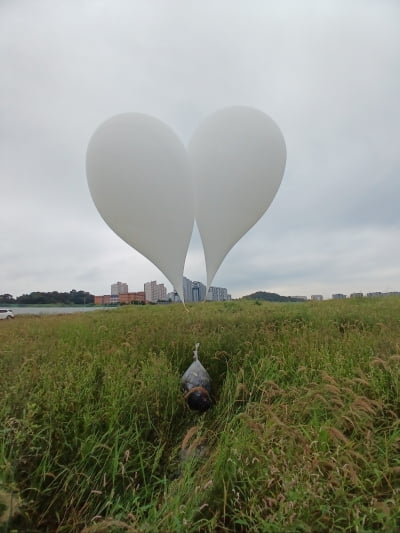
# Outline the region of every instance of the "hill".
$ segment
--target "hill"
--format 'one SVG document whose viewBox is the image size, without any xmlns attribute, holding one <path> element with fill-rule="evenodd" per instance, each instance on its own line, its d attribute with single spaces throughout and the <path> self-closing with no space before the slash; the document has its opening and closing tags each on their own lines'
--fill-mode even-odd
<svg viewBox="0 0 400 533">
<path fill-rule="evenodd" d="M 258 291 L 256 292 L 242 297 L 242 299 L 258 300 L 262 301 L 279 302 L 303 302 L 304 300 L 299 298 L 282 296 L 278 294 L 262 291 Z"/>
</svg>

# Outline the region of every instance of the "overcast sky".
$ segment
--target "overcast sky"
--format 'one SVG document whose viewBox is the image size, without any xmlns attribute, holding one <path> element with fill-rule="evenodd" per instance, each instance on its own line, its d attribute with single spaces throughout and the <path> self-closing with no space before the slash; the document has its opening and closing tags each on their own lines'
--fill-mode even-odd
<svg viewBox="0 0 400 533">
<path fill-rule="evenodd" d="M 0 292 L 16 296 L 34 291 L 83 289 L 95 294 L 109 294 L 111 282 L 126 281 L 131 291 L 143 290 L 144 281 L 156 280 L 172 287 L 156 267 L 116 236 L 99 215 L 90 196 L 85 173 L 86 148 L 92 134 L 99 124 L 115 114 L 133 111 L 154 115 L 175 130 L 185 145 L 200 122 L 216 110 L 236 104 L 258 108 L 272 117 L 282 130 L 287 146 L 287 165 L 281 186 L 269 210 L 227 255 L 212 284 L 227 288 L 234 298 L 259 290 L 289 295 L 303 295 L 400 290 L 400 2 L 396 0 L 276 0 L 195 0 L 0 0 L 0 162 L 1 196 L 0 223 Z M 195 231 L 187 257 L 185 276 L 205 282 L 205 268 L 199 237 Z"/>
</svg>

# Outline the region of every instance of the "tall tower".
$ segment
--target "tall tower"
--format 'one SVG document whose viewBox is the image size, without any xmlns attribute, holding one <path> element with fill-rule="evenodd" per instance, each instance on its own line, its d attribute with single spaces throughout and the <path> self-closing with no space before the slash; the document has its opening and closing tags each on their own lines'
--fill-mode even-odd
<svg viewBox="0 0 400 533">
<path fill-rule="evenodd" d="M 192 291 L 193 287 L 193 282 L 189 279 L 185 277 L 183 277 L 183 294 L 185 302 L 192 302 L 193 300 L 193 295 Z"/>
<path fill-rule="evenodd" d="M 119 281 L 111 285 L 111 295 L 117 295 L 126 293 L 130 292 L 128 290 L 128 284 Z"/>
<path fill-rule="evenodd" d="M 146 298 L 146 301 L 155 303 L 158 301 L 166 300 L 167 293 L 166 288 L 163 283 L 159 284 L 155 281 L 153 281 L 144 283 L 144 290 Z"/>
</svg>

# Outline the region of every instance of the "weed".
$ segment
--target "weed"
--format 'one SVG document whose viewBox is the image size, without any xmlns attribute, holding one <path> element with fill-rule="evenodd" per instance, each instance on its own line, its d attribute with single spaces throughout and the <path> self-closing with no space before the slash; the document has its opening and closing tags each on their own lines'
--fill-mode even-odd
<svg viewBox="0 0 400 533">
<path fill-rule="evenodd" d="M 155 532 L 264 532 L 396 531 L 400 530 L 400 320 L 400 299 L 383 298 L 310 303 L 257 303 L 246 301 L 189 305 L 189 314 L 180 306 L 132 306 L 105 312 L 35 318 L 21 317 L 0 327 L 0 494 L 19 496 L 0 504 L 2 531 L 95 533 L 106 531 Z M 178 380 L 191 361 L 193 345 L 199 341 L 201 360 L 213 379 L 214 407 L 203 416 L 189 411 L 182 397 Z"/>
</svg>

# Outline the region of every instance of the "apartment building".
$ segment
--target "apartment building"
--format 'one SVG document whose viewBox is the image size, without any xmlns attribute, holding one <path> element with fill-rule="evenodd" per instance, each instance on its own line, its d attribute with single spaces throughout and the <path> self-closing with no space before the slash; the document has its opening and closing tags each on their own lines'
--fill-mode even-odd
<svg viewBox="0 0 400 533">
<path fill-rule="evenodd" d="M 163 283 L 159 284 L 155 281 L 154 281 L 144 283 L 144 288 L 145 298 L 147 302 L 155 303 L 158 301 L 165 301 L 167 298 L 167 292 L 166 288 Z"/>
<path fill-rule="evenodd" d="M 183 279 L 183 292 L 186 303 L 190 302 L 215 301 L 224 301 L 231 300 L 231 295 L 228 293 L 226 288 L 216 287 L 210 287 L 208 292 L 206 295 L 206 286 L 201 282 L 197 281 L 193 281 L 185 277 Z M 168 294 L 168 300 L 172 302 L 181 302 L 176 290 Z"/>
<path fill-rule="evenodd" d="M 206 299 L 208 301 L 226 301 L 231 300 L 231 296 L 228 293 L 226 288 L 218 287 L 211 286 L 208 291 Z"/>
<path fill-rule="evenodd" d="M 128 293 L 128 284 L 119 281 L 111 285 L 111 295 L 115 295 L 124 294 Z"/>
</svg>

